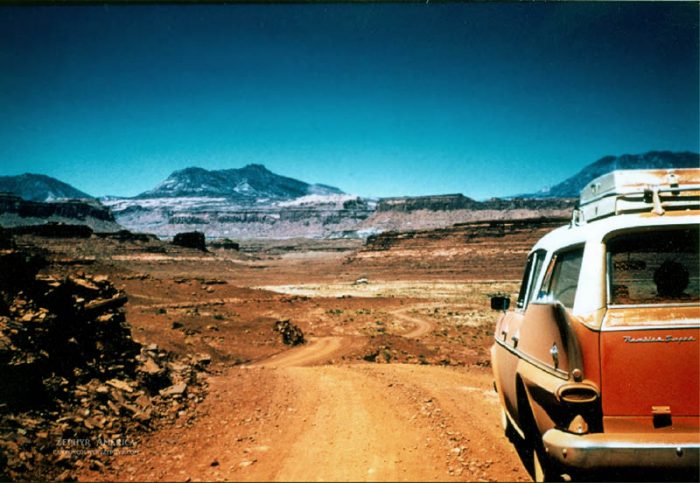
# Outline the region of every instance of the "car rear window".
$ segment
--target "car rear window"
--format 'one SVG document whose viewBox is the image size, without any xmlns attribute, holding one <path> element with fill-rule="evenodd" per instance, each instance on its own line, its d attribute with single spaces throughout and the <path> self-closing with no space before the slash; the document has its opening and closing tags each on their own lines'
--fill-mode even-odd
<svg viewBox="0 0 700 483">
<path fill-rule="evenodd" d="M 696 303 L 700 298 L 700 261 L 698 256 L 699 238 L 699 226 L 670 229 L 658 229 L 615 236 L 607 241 L 608 289 L 608 300 L 611 305 L 660 304 L 677 303 Z"/>
</svg>

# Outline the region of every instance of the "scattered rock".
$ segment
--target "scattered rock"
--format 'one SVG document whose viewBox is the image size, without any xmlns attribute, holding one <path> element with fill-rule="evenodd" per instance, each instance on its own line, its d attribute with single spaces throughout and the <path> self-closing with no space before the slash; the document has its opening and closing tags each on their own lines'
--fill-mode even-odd
<svg viewBox="0 0 700 483">
<path fill-rule="evenodd" d="M 305 343 L 305 341 L 303 333 L 299 327 L 291 323 L 289 320 L 276 321 L 273 330 L 281 334 L 282 338 L 284 344 L 293 346 Z"/>
<path fill-rule="evenodd" d="M 129 393 L 133 392 L 133 389 L 127 382 L 116 379 L 113 379 L 106 381 L 106 385 L 107 384 L 113 387 Z"/>
<path fill-rule="evenodd" d="M 214 279 L 199 279 L 200 283 L 204 285 L 224 285 L 228 283 L 226 280 Z"/>
<path fill-rule="evenodd" d="M 154 361 L 148 356 L 145 361 L 138 369 L 146 374 L 150 375 L 154 375 L 159 373 L 164 370 Z"/>
<path fill-rule="evenodd" d="M 184 394 L 187 389 L 187 385 L 183 382 L 181 383 L 175 384 L 167 388 L 160 391 L 160 395 L 166 397 L 171 396 L 180 395 Z"/>
<path fill-rule="evenodd" d="M 199 367 L 201 367 L 206 366 L 210 364 L 212 360 L 211 355 L 204 353 L 199 353 L 201 354 L 197 354 L 194 358 L 194 364 Z"/>
</svg>

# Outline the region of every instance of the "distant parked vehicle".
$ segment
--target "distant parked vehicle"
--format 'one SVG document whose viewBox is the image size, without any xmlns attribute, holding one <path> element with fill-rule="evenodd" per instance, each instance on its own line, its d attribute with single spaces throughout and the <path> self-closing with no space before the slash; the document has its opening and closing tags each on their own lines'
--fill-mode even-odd
<svg viewBox="0 0 700 483">
<path fill-rule="evenodd" d="M 570 225 L 556 229 L 537 242 L 529 254 L 520 291 L 513 311 L 508 297 L 493 297 L 492 308 L 504 311 L 496 325 L 491 360 L 506 433 L 515 441 L 530 446 L 535 480 L 598 474 L 615 475 L 617 471 L 665 469 L 698 478 L 700 447 L 700 263 L 698 255 L 700 219 L 700 169 L 615 171 L 591 181 L 581 193 L 580 205 L 574 212 Z"/>
</svg>

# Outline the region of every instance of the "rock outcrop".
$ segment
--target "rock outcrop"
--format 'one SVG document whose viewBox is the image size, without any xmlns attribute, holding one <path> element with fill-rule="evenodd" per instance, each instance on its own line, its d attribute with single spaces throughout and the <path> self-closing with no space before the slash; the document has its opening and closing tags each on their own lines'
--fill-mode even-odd
<svg viewBox="0 0 700 483">
<path fill-rule="evenodd" d="M 282 239 L 299 237 L 322 238 L 343 230 L 352 230 L 361 222 L 371 216 L 374 211 L 374 204 L 354 196 L 344 195 L 311 195 L 290 201 L 263 201 L 245 204 L 226 198 L 172 198 L 104 200 L 110 207 L 119 223 L 131 230 L 153 233 L 161 237 L 170 238 L 181 232 L 190 231 L 204 232 L 207 238 L 231 238 L 240 240 L 262 238 Z"/>
<path fill-rule="evenodd" d="M 203 233 L 195 231 L 191 232 L 185 232 L 176 234 L 174 238 L 172 244 L 188 248 L 192 248 L 197 249 L 203 251 L 207 251 L 206 246 L 205 237 Z"/>
<path fill-rule="evenodd" d="M 467 280 L 491 280 L 495 278 L 519 280 L 529 251 L 537 240 L 557 227 L 567 224 L 569 218 L 534 218 L 517 220 L 491 220 L 457 224 L 447 228 L 430 229 L 398 232 L 394 231 L 369 236 L 364 245 L 356 254 L 348 258 L 346 263 L 354 265 L 356 270 L 366 270 L 370 272 L 380 266 L 399 279 L 410 275 L 414 267 L 419 267 L 426 273 L 438 279 L 453 277 L 457 274 Z"/>
<path fill-rule="evenodd" d="M 444 227 L 457 223 L 494 219 L 529 218 L 541 216 L 564 216 L 569 214 L 573 200 L 496 199 L 477 201 L 460 194 L 373 199 L 343 194 L 340 190 L 322 185 L 313 185 L 277 175 L 258 165 L 250 165 L 240 169 L 212 171 L 197 168 L 190 168 L 175 172 L 157 188 L 130 199 L 103 199 L 113 211 L 118 222 L 131 230 L 153 233 L 168 239 L 183 231 L 201 231 L 207 239 L 232 238 L 242 240 L 261 239 L 318 238 L 364 238 L 370 234 L 390 230 L 424 229 Z"/>
<path fill-rule="evenodd" d="M 533 211 L 559 209 L 571 209 L 575 203 L 575 199 L 550 199 L 546 200 L 521 198 L 492 198 L 482 202 L 474 200 L 461 194 L 450 194 L 446 195 L 436 195 L 430 196 L 381 198 L 377 205 L 377 212 L 413 212 L 422 210 L 434 212 L 439 211 L 448 211 L 469 210 L 477 212 L 482 211 L 509 210 L 529 210 Z"/>
<path fill-rule="evenodd" d="M 8 228 L 7 231 L 13 234 L 20 235 L 31 235 L 50 238 L 88 238 L 93 235 L 93 231 L 89 226 L 83 225 L 76 225 L 51 222 L 40 225 L 36 225 L 20 226 L 12 228 Z"/>
<path fill-rule="evenodd" d="M 167 421 L 191 417 L 193 408 L 205 396 L 201 358 L 176 360 L 174 356 L 152 344 L 144 347 L 133 339 L 123 308 L 127 298 L 102 275 L 91 276 L 81 273 L 61 276 L 38 272 L 46 263 L 41 253 L 30 249 L 0 249 L 0 362 L 0 480 L 71 480 L 76 466 L 88 467 L 99 472 L 116 452 L 137 451 L 139 434 Z"/>
<path fill-rule="evenodd" d="M 71 200 L 48 202 L 27 201 L 15 195 L 6 193 L 0 193 L 0 226 L 6 227 L 15 227 L 62 223 L 69 225 L 85 225 L 97 232 L 114 232 L 123 229 L 117 222 L 109 209 L 95 200 Z"/>
<path fill-rule="evenodd" d="M 294 346 L 305 343 L 305 339 L 303 333 L 299 327 L 291 323 L 289 319 L 277 321 L 274 326 L 274 331 L 279 333 L 281 336 L 284 344 Z"/>
<path fill-rule="evenodd" d="M 418 196 L 419 197 L 402 197 L 384 198 L 380 199 L 377 205 L 377 211 L 381 212 L 392 211 L 396 211 L 407 212 L 419 210 L 441 211 L 445 210 L 474 209 L 480 206 L 478 202 L 461 194 L 448 194 L 446 195 Z"/>
<path fill-rule="evenodd" d="M 213 249 L 217 249 L 239 251 L 240 249 L 240 244 L 234 241 L 227 238 L 222 239 L 217 239 L 209 242 L 209 247 Z"/>
</svg>

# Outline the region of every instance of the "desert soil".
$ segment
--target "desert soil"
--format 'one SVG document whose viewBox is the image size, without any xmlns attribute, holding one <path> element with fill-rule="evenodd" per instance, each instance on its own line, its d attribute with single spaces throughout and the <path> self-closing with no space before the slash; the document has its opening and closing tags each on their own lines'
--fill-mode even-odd
<svg viewBox="0 0 700 483">
<path fill-rule="evenodd" d="M 58 240 L 43 242 L 66 271 L 78 270 L 106 274 L 129 294 L 127 314 L 135 339 L 178 353 L 206 353 L 212 357 L 208 395 L 194 416 L 138 437 L 137 452 L 116 454 L 108 466 L 98 472 L 83 467 L 79 480 L 162 481 L 530 481 L 530 475 L 502 431 L 497 396 L 493 389 L 488 354 L 495 316 L 488 308 L 490 293 L 515 293 L 518 286 L 516 271 L 481 266 L 475 271 L 467 262 L 474 250 L 444 250 L 439 272 L 430 271 L 430 264 L 386 253 L 384 266 L 373 256 L 369 264 L 357 256 L 359 245 L 345 243 L 338 249 L 256 248 L 255 253 L 205 252 L 166 246 L 165 250 L 95 239 L 77 244 Z M 290 349 L 272 329 L 276 320 L 288 320 L 302 329 L 308 342 Z M 524 264 L 525 249 L 508 254 L 508 266 Z M 500 238 L 487 248 L 507 250 L 507 244 Z"/>
</svg>

